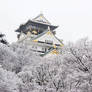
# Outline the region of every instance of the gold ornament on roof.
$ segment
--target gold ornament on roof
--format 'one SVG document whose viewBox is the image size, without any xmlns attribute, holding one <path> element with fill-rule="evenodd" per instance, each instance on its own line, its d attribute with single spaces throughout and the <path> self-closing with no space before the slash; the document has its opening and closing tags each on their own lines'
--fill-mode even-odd
<svg viewBox="0 0 92 92">
<path fill-rule="evenodd" d="M 33 40 L 34 42 L 38 42 L 38 40 Z"/>
<path fill-rule="evenodd" d="M 56 48 L 56 45 L 54 43 L 53 47 Z"/>
<path fill-rule="evenodd" d="M 37 34 L 37 31 L 33 30 L 32 33 Z"/>
<path fill-rule="evenodd" d="M 51 54 L 56 54 L 56 55 L 60 53 L 55 49 L 55 50 L 52 51 Z"/>
</svg>

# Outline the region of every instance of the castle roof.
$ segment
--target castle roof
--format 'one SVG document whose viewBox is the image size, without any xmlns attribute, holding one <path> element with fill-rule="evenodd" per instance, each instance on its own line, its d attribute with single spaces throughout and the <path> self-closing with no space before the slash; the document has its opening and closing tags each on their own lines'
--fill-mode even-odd
<svg viewBox="0 0 92 92">
<path fill-rule="evenodd" d="M 31 20 L 27 21 L 28 22 L 24 24 L 19 27 L 20 28 L 15 31 L 17 32 L 21 32 L 21 30 L 24 31 L 26 30 L 26 26 L 31 25 L 36 27 L 41 28 L 47 29 L 48 27 L 49 26 L 51 30 L 53 30 L 57 28 L 59 26 L 55 26 L 50 23 L 44 16 L 43 14 L 39 14 L 39 15 Z"/>
</svg>

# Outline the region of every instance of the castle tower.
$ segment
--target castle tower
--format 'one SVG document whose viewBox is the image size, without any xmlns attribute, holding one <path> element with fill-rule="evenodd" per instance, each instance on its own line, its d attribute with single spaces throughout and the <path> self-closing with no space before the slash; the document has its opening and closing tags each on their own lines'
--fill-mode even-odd
<svg viewBox="0 0 92 92">
<path fill-rule="evenodd" d="M 58 55 L 60 52 L 62 48 L 63 44 L 61 40 L 60 40 L 55 36 L 56 32 L 54 30 L 59 26 L 55 26 L 50 23 L 44 16 L 45 15 L 41 14 L 39 15 L 33 19 L 28 21 L 28 22 L 20 26 L 19 29 L 16 30 L 16 32 L 20 33 L 17 35 L 18 39 L 18 42 L 23 42 L 24 40 L 34 52 L 38 52 L 39 54 L 39 55 L 47 57 L 50 56 L 54 55 Z"/>
</svg>

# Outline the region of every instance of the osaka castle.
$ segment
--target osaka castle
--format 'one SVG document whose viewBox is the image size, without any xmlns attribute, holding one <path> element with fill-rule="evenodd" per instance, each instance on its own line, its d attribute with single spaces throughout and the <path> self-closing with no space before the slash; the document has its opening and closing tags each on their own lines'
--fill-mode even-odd
<svg viewBox="0 0 92 92">
<path fill-rule="evenodd" d="M 29 46 L 32 51 L 37 52 L 40 56 L 44 57 L 48 57 L 52 56 L 56 55 L 55 56 L 61 53 L 62 47 L 63 45 L 62 40 L 58 39 L 55 35 L 56 35 L 56 31 L 54 30 L 59 26 L 55 26 L 50 23 L 44 16 L 43 14 L 39 14 L 39 15 L 31 20 L 27 21 L 25 24 L 21 25 L 20 26 L 16 31 L 18 34 L 17 36 L 18 40 L 19 43 L 24 42 Z"/>
</svg>

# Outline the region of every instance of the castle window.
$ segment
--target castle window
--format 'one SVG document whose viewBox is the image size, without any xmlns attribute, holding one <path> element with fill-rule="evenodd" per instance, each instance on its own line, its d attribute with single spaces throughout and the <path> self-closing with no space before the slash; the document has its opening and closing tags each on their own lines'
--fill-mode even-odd
<svg viewBox="0 0 92 92">
<path fill-rule="evenodd" d="M 37 49 L 37 46 L 32 46 L 33 49 Z"/>
<path fill-rule="evenodd" d="M 53 44 L 53 41 L 47 40 L 45 40 L 45 43 L 49 44 Z"/>
<path fill-rule="evenodd" d="M 34 46 L 31 47 L 34 48 Z"/>
<path fill-rule="evenodd" d="M 37 46 L 35 46 L 35 49 L 37 49 Z"/>
<path fill-rule="evenodd" d="M 42 51 L 45 51 L 45 48 L 42 48 Z"/>
</svg>

